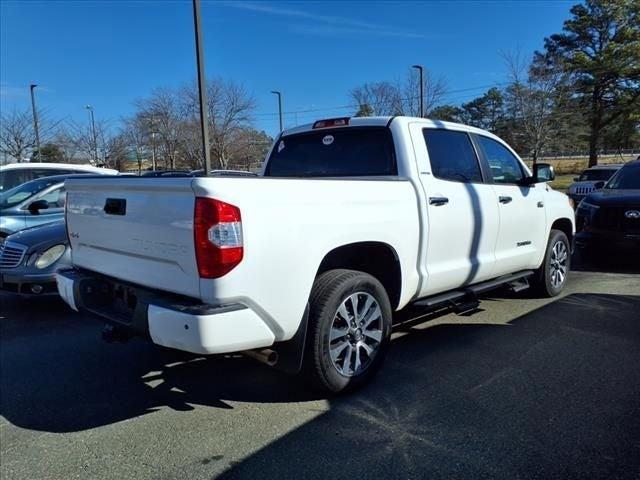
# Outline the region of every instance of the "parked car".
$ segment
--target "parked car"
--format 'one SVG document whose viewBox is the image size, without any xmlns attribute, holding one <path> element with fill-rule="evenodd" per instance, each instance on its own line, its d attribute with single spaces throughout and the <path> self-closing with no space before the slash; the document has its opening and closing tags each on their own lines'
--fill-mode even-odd
<svg viewBox="0 0 640 480">
<path fill-rule="evenodd" d="M 26 296 L 57 295 L 55 273 L 57 269 L 70 266 L 70 254 L 64 220 L 59 220 L 51 223 L 22 230 L 7 237 L 5 242 L 0 244 L 0 289 L 9 292 Z"/>
<path fill-rule="evenodd" d="M 0 193 L 0 241 L 8 235 L 26 228 L 58 220 L 64 217 L 64 206 L 66 195 L 64 181 L 75 175 L 57 175 L 37 179 L 20 185 L 4 192 Z"/>
<path fill-rule="evenodd" d="M 623 164 L 609 164 L 607 165 L 597 165 L 584 170 L 579 176 L 574 178 L 574 182 L 569 187 L 567 191 L 568 196 L 574 201 L 574 205 L 577 206 L 582 199 L 594 190 L 594 185 L 599 182 L 606 181 L 621 168 Z"/>
<path fill-rule="evenodd" d="M 576 226 L 579 231 L 576 235 L 576 245 L 587 255 L 595 253 L 612 252 L 623 249 L 640 257 L 640 160 L 634 160 L 621 168 L 605 185 L 604 182 L 595 184 L 596 190 L 584 198 L 579 205 L 576 212 Z"/>
<path fill-rule="evenodd" d="M 61 163 L 14 163 L 3 166 L 0 166 L 0 193 L 32 180 L 44 177 L 67 174 L 80 174 L 84 173 L 105 174 L 117 174 L 117 170 L 96 167 L 89 165 L 63 164 Z"/>
<path fill-rule="evenodd" d="M 334 392 L 357 387 L 371 378 L 381 365 L 391 336 L 392 312 L 411 306 L 427 309 L 453 305 L 460 313 L 477 308 L 477 294 L 505 284 L 519 290 L 530 284 L 545 296 L 558 295 L 566 285 L 575 216 L 566 195 L 548 188 L 545 183 L 553 179 L 553 171 L 548 164 L 538 164 L 532 174 L 510 146 L 491 133 L 463 125 L 408 117 L 333 118 L 283 132 L 272 147 L 261 176 L 223 176 L 165 179 L 161 184 L 140 178 L 73 179 L 68 181 L 67 218 L 74 268 L 57 272 L 59 293 L 72 308 L 89 312 L 107 323 L 106 336 L 114 338 L 142 335 L 159 345 L 200 354 L 242 352 L 289 372 L 302 371 L 317 388 Z"/>
</svg>

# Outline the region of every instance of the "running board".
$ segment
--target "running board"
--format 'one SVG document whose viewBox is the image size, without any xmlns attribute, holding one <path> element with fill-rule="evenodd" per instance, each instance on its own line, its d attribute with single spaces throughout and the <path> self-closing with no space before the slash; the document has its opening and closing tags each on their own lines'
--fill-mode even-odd
<svg viewBox="0 0 640 480">
<path fill-rule="evenodd" d="M 494 279 L 447 292 L 445 293 L 421 299 L 412 303 L 411 306 L 431 308 L 447 304 L 451 304 L 456 308 L 465 308 L 461 306 L 468 303 L 470 307 L 476 296 L 504 285 L 509 284 L 516 284 L 512 288 L 517 291 L 527 288 L 528 284 L 527 278 L 533 275 L 534 271 L 530 270 L 526 270 L 512 274 L 499 277 Z M 526 281 L 526 286 L 523 286 L 523 280 Z"/>
</svg>

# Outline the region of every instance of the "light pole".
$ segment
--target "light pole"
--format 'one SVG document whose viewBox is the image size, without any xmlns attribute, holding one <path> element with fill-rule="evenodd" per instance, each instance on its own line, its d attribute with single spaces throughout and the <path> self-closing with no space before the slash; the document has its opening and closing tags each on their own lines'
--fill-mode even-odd
<svg viewBox="0 0 640 480">
<path fill-rule="evenodd" d="M 155 171 L 156 169 L 156 150 L 155 135 L 156 135 L 155 131 L 151 133 L 152 139 L 152 170 Z"/>
<path fill-rule="evenodd" d="M 270 92 L 278 96 L 278 100 L 279 118 L 279 127 L 281 133 L 283 130 L 283 122 L 282 101 L 282 95 L 280 91 L 272 91 Z"/>
<path fill-rule="evenodd" d="M 94 161 L 97 165 L 98 161 L 97 146 L 97 140 L 95 126 L 94 114 L 94 110 L 92 106 L 90 105 L 86 105 L 85 107 L 89 112 L 92 130 L 93 144 L 94 157 Z"/>
<path fill-rule="evenodd" d="M 420 65 L 414 65 L 411 67 L 419 70 L 419 78 L 420 86 L 419 90 L 420 100 L 419 110 L 420 116 L 422 119 L 424 116 L 424 92 L 423 71 L 423 67 Z"/>
<path fill-rule="evenodd" d="M 201 5 L 200 0 L 193 0 L 196 55 L 197 62 L 198 84 L 200 111 L 200 117 L 204 166 L 204 176 L 208 175 L 211 171 L 211 165 L 209 147 L 209 137 L 207 117 L 207 109 L 206 84 L 204 58 L 204 53 L 202 44 L 201 21 Z"/>
<path fill-rule="evenodd" d="M 34 128 L 36 144 L 37 158 L 39 162 L 41 161 L 40 156 L 40 141 L 38 120 L 37 111 L 35 104 L 35 100 L 34 89 L 38 86 L 35 84 L 30 84 L 30 91 L 31 97 L 33 118 L 34 124 Z M 19 162 L 23 159 L 18 159 Z"/>
</svg>

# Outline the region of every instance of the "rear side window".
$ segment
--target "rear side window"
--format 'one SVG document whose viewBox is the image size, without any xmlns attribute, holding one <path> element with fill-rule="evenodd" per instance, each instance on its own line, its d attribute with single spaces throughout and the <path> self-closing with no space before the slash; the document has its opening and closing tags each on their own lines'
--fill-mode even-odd
<svg viewBox="0 0 640 480">
<path fill-rule="evenodd" d="M 320 130 L 305 133 L 286 136 L 279 140 L 272 150 L 264 176 L 283 177 L 338 177 L 361 176 L 388 176 L 397 174 L 393 142 L 390 131 L 383 127 L 347 127 L 349 128 Z"/>
<path fill-rule="evenodd" d="M 33 169 L 33 179 L 41 178 L 45 177 L 71 173 L 71 170 L 57 169 L 39 169 Z"/>
<path fill-rule="evenodd" d="M 617 170 L 597 169 L 592 170 L 585 170 L 579 178 L 579 181 L 607 181 Z"/>
<path fill-rule="evenodd" d="M 477 137 L 489 164 L 494 183 L 511 184 L 516 184 L 524 179 L 525 174 L 519 161 L 508 149 L 498 142 L 490 138 L 481 135 Z"/>
<path fill-rule="evenodd" d="M 0 173 L 0 191 L 6 191 L 10 189 L 28 181 L 34 178 L 32 175 L 32 171 L 28 169 L 16 169 L 14 170 L 7 170 Z"/>
<path fill-rule="evenodd" d="M 437 129 L 424 129 L 423 133 L 426 143 L 433 176 L 440 179 L 459 182 L 482 182 L 482 175 L 476 154 L 469 136 L 465 132 Z"/>
</svg>

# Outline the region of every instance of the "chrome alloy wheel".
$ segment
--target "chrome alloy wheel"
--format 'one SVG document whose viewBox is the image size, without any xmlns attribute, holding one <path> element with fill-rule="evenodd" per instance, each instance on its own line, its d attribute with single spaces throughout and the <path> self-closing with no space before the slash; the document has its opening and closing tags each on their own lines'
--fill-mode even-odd
<svg viewBox="0 0 640 480">
<path fill-rule="evenodd" d="M 329 341 L 329 349 L 332 362 L 337 371 L 344 376 L 351 377 L 361 374 L 370 366 L 379 349 L 383 334 L 382 330 L 383 324 L 382 312 L 376 300 L 370 293 L 358 292 L 351 295 L 344 300 L 335 313 L 330 332 Z"/>
<path fill-rule="evenodd" d="M 554 288 L 560 288 L 566 279 L 567 271 L 568 250 L 565 243 L 561 241 L 557 241 L 553 246 L 550 259 L 550 279 L 551 283 Z"/>
</svg>

